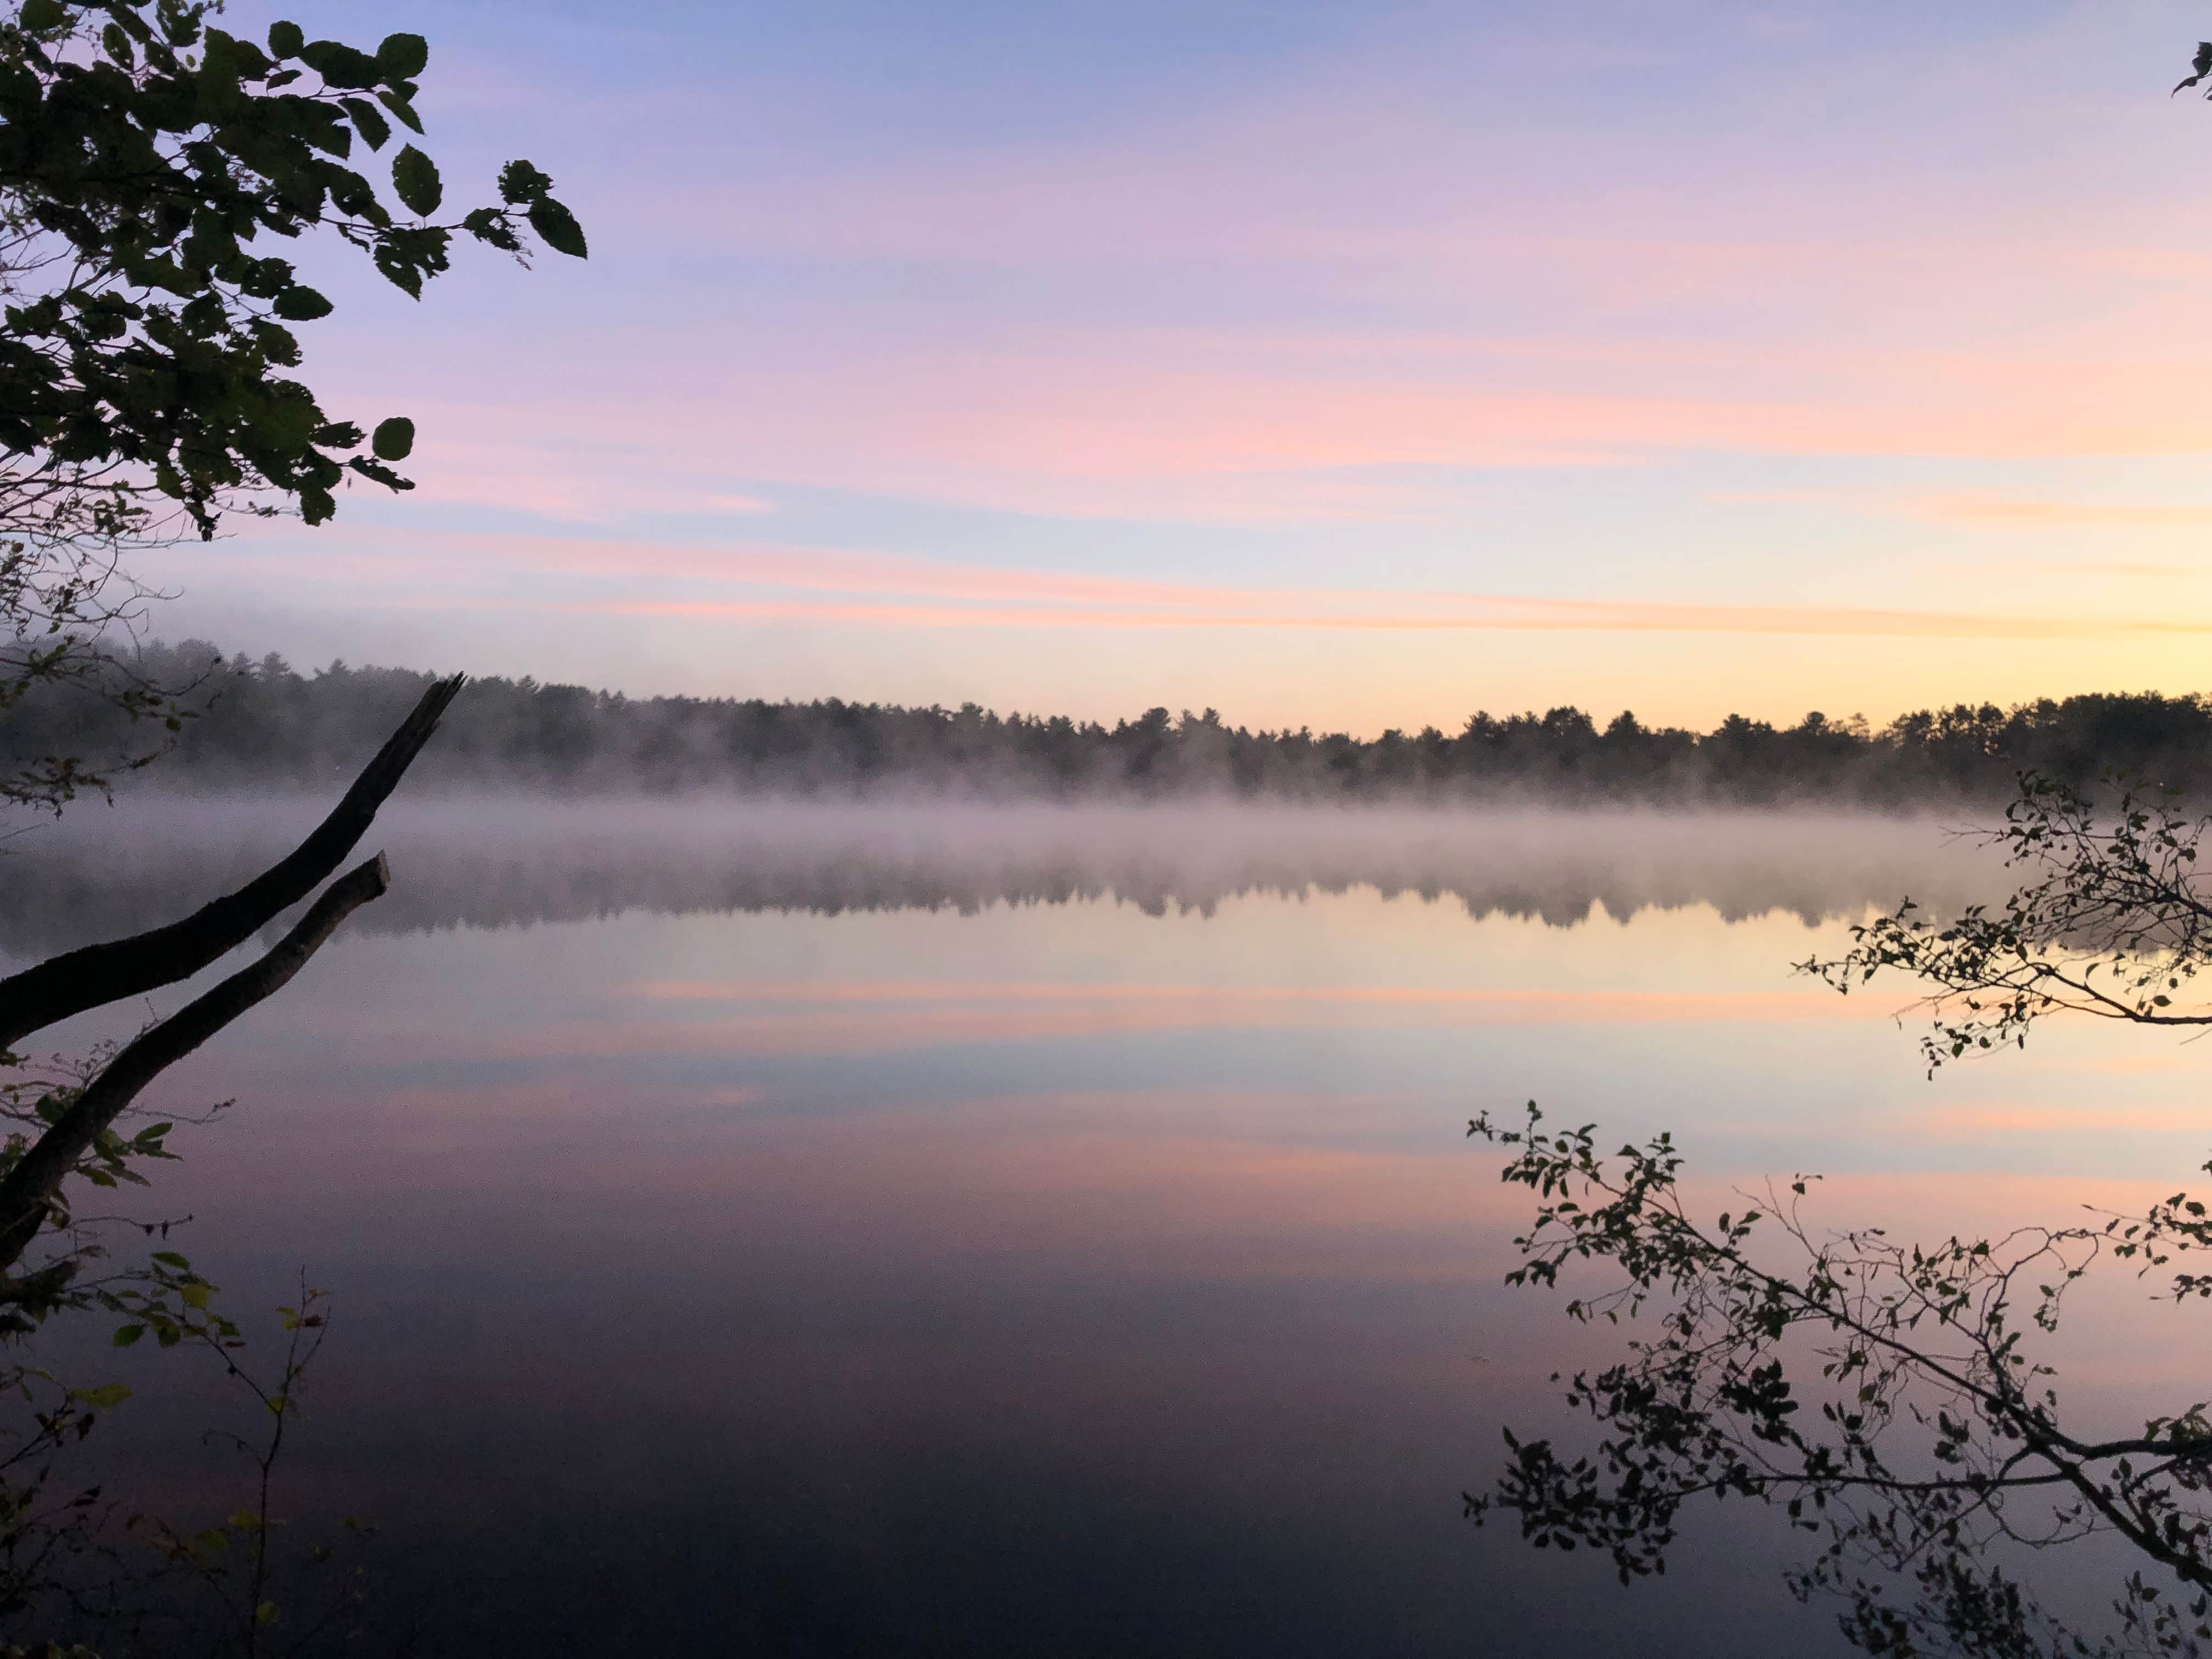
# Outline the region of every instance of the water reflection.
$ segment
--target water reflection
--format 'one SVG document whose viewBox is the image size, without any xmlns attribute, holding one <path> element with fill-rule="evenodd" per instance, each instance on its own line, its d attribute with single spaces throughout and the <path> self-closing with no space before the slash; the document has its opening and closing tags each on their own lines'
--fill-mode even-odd
<svg viewBox="0 0 2212 1659">
<path fill-rule="evenodd" d="M 1893 903 L 1906 891 L 1941 912 L 2002 891 L 1987 854 L 1952 839 L 1935 820 L 1828 814 L 1573 814 L 1190 807 L 1008 808 L 659 802 L 569 805 L 550 799 L 444 797 L 388 807 L 372 837 L 392 854 L 396 888 L 353 925 L 378 933 L 578 920 L 640 909 L 665 913 L 948 909 L 1111 899 L 1151 915 L 1211 910 L 1234 896 L 1339 894 L 1356 885 L 1452 902 L 1473 916 L 1503 915 L 1574 927 L 1599 908 L 1618 919 L 1652 908 L 1705 903 L 1730 921 L 1779 909 L 1810 925 Z M 314 821 L 310 802 L 136 798 L 115 808 L 79 807 L 64 825 L 21 836 L 0 861 L 0 947 L 26 956 L 152 924 L 251 875 Z"/>
<path fill-rule="evenodd" d="M 1463 1527 L 1457 1497 L 1495 1468 L 1498 1424 L 1544 1427 L 1553 1371 L 1601 1353 L 1545 1304 L 1499 1289 L 1522 1206 L 1460 1136 L 1470 1109 L 1534 1095 L 1623 1133 L 1674 1127 L 1717 1186 L 1776 1169 L 1827 1169 L 1839 1218 L 1950 1227 L 1963 1170 L 1978 1209 L 2014 1218 L 2057 1214 L 2196 1152 L 2198 1051 L 2167 1051 L 2180 1070 L 2097 1071 L 2145 1052 L 2063 1036 L 2022 1063 L 1925 1082 L 1886 1012 L 1793 982 L 1784 964 L 1899 890 L 1960 902 L 1988 876 L 1923 823 L 1337 815 L 714 813 L 431 802 L 386 825 L 398 884 L 286 993 L 172 1074 L 170 1104 L 237 1098 L 225 1122 L 186 1132 L 159 1194 L 234 1301 L 276 1303 L 299 1262 L 339 1294 L 338 1334 L 295 1466 L 295 1510 L 369 1515 L 395 1536 L 379 1651 L 1304 1655 L 1822 1654 L 1838 1646 L 1822 1611 L 1798 1608 L 1778 1577 L 1789 1544 L 1753 1516 L 1701 1515 L 1664 1583 L 1620 1591 L 1596 1565 Z M 20 949 L 137 926 L 175 884 L 214 891 L 291 825 L 199 805 L 161 817 L 97 815 L 105 848 L 0 863 L 0 912 Z M 106 1439 L 118 1472 L 191 1501 L 211 1486 L 160 1354 L 90 1350 L 101 1373 L 149 1385 Z M 2109 1328 L 2085 1316 L 2083 1377 L 2128 1411 L 2142 1378 L 2187 1375 L 2197 1355 L 2097 1346 Z"/>
</svg>

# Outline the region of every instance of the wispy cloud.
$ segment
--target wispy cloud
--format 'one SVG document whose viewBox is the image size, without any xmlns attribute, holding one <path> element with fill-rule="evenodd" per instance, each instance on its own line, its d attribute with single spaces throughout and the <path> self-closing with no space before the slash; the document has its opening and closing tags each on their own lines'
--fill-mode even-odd
<svg viewBox="0 0 2212 1659">
<path fill-rule="evenodd" d="M 2047 616 L 1883 609 L 1844 605 L 1722 605 L 1425 590 L 1238 586 L 974 564 L 860 550 L 757 543 L 706 546 L 575 537 L 349 532 L 327 536 L 340 562 L 318 561 L 318 580 L 334 568 L 380 600 L 434 579 L 448 603 L 617 616 L 811 622 L 893 629 L 1201 629 L 1715 634 L 2000 640 L 2105 639 L 2212 635 L 2212 617 Z M 240 543 L 228 556 L 280 583 L 297 560 L 280 545 Z M 545 576 L 565 579 L 561 591 L 549 592 Z"/>
<path fill-rule="evenodd" d="M 2055 529 L 2197 530 L 2212 526 L 2212 503 L 2094 502 L 1963 495 L 1924 498 L 1913 505 L 1921 515 L 1938 520 L 1995 526 Z"/>
<path fill-rule="evenodd" d="M 782 338 L 702 324 L 672 364 L 673 339 L 621 337 L 573 353 L 573 390 L 523 408 L 410 398 L 421 428 L 421 500 L 587 516 L 642 511 L 724 511 L 733 464 L 749 478 L 1064 515 L 1267 524 L 1433 518 L 1453 504 L 1413 472 L 1567 471 L 1663 466 L 1686 456 L 2019 459 L 2212 453 L 2212 411 L 2190 389 L 2197 378 L 2140 353 L 1801 345 L 1657 347 L 1633 337 L 1526 341 L 1516 353 L 1406 341 L 1390 330 L 1243 341 L 1097 325 L 1001 331 L 966 341 L 918 332 L 913 318 L 847 319 L 842 350 L 806 323 Z M 1954 499 L 1930 501 L 1924 514 L 1943 520 L 2187 524 L 2189 509 L 2097 509 Z M 485 360 L 478 378 L 511 380 L 514 366 Z"/>
<path fill-rule="evenodd" d="M 2194 596 L 2127 592 L 2117 579 L 2179 577 L 2212 520 L 2189 475 L 2212 450 L 2202 299 L 2212 238 L 2182 155 L 2203 114 L 2155 81 L 2172 29 L 2143 8 L 1830 8 L 1808 35 L 1786 9 L 1369 7 L 1325 48 L 1251 55 L 1209 24 L 1206 53 L 1137 52 L 1103 80 L 1053 51 L 1060 7 L 967 63 L 973 82 L 879 76 L 893 49 L 854 61 L 833 23 L 793 22 L 793 76 L 763 67 L 755 27 L 647 3 L 536 108 L 602 258 L 544 265 L 526 282 L 459 277 L 423 307 L 342 304 L 313 347 L 334 409 L 417 418 L 416 522 L 567 524 L 594 533 L 562 549 L 410 533 L 270 556 L 224 599 L 240 618 L 278 595 L 349 657 L 464 637 L 539 674 L 653 680 L 689 651 L 690 688 L 738 684 L 714 621 L 755 622 L 746 689 L 1107 702 L 1106 678 L 1140 673 L 1211 699 L 1232 672 L 1256 702 L 1297 696 L 1334 709 L 1620 696 L 1649 716 L 2070 690 L 2121 674 L 2179 690 L 2202 675 Z M 160 574 L 207 596 L 232 551 L 188 550 Z M 514 64 L 507 7 L 477 18 L 478 62 Z M 2017 547 L 2057 558 L 1996 580 L 1963 561 Z M 619 140 L 580 150 L 553 135 L 581 106 Z M 1336 631 L 1292 666 L 1269 630 Z M 503 130 L 520 113 L 506 82 L 473 94 Z M 1165 8 L 1115 21 L 1115 39 L 1140 46 Z M 1020 633 L 1115 629 L 1073 650 Z M 2030 641 L 2106 641 L 2063 652 L 2011 649 Z M 943 553 L 903 562 L 861 542 Z"/>
<path fill-rule="evenodd" d="M 1220 628 L 1408 631 L 1653 632 L 2017 640 L 2092 639 L 2130 635 L 2212 635 L 2212 621 L 2154 621 L 1998 617 L 1806 607 L 1747 607 L 1455 596 L 1425 608 L 1385 609 L 1373 594 L 1358 594 L 1340 611 L 1266 608 L 1264 594 L 1249 608 L 1218 607 L 1170 611 L 850 604 L 727 600 L 613 601 L 566 608 L 625 616 L 716 617 L 756 621 L 802 620 L 908 628 Z"/>
</svg>

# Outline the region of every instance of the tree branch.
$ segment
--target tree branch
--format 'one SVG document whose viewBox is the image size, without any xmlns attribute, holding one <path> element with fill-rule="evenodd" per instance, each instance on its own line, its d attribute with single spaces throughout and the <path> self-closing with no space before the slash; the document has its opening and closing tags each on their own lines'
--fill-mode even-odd
<svg viewBox="0 0 2212 1659">
<path fill-rule="evenodd" d="M 389 884 L 388 870 L 381 853 L 333 884 L 280 944 L 252 965 L 235 974 L 142 1035 L 121 1051 L 0 1182 L 0 1271 L 13 1264 L 35 1237 L 61 1184 L 102 1133 L 153 1079 L 245 1012 L 283 988 L 355 909 L 384 894 Z"/>
<path fill-rule="evenodd" d="M 434 683 L 404 722 L 366 767 L 338 805 L 292 854 L 236 892 L 212 902 L 182 921 L 124 939 L 88 946 L 46 960 L 0 981 L 0 1050 L 10 1050 L 27 1036 L 70 1016 L 185 978 L 208 966 L 313 890 L 348 856 L 430 736 L 465 679 L 459 675 Z"/>
</svg>

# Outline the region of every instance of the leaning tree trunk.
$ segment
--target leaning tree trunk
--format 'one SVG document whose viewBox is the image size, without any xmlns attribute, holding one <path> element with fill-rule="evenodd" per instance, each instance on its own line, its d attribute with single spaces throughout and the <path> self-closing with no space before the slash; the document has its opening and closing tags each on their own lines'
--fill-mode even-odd
<svg viewBox="0 0 2212 1659">
<path fill-rule="evenodd" d="M 435 683 L 363 770 L 333 812 L 289 854 L 245 886 L 173 924 L 131 937 L 65 952 L 0 981 L 0 1050 L 13 1050 L 22 1038 L 70 1016 L 186 979 L 220 958 L 313 890 L 349 855 L 431 735 L 465 680 L 456 676 Z M 295 927 L 269 953 L 145 1031 L 114 1055 L 0 1180 L 0 1304 L 52 1294 L 68 1273 L 41 1272 L 24 1279 L 7 1275 L 58 1207 L 60 1188 L 114 1121 L 161 1072 L 287 983 L 354 910 L 386 891 L 389 875 L 380 853 L 329 886 Z"/>
</svg>

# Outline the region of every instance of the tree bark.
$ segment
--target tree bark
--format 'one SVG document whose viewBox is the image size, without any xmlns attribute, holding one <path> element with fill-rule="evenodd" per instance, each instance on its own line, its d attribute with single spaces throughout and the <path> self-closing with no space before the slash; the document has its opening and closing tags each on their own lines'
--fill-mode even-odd
<svg viewBox="0 0 2212 1659">
<path fill-rule="evenodd" d="M 188 977 L 219 958 L 311 891 L 348 856 L 434 731 L 465 679 L 459 675 L 434 683 L 323 823 L 289 856 L 236 892 L 214 901 L 180 921 L 132 937 L 69 951 L 0 980 L 0 1051 L 11 1051 L 24 1037 L 70 1016 Z"/>
<path fill-rule="evenodd" d="M 280 944 L 252 965 L 233 975 L 140 1036 L 117 1054 L 0 1182 L 0 1273 L 12 1266 L 39 1233 L 60 1185 L 114 1120 L 156 1076 L 246 1011 L 283 988 L 351 912 L 385 893 L 390 879 L 381 853 L 333 884 Z"/>
</svg>

